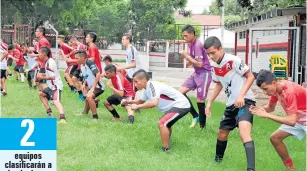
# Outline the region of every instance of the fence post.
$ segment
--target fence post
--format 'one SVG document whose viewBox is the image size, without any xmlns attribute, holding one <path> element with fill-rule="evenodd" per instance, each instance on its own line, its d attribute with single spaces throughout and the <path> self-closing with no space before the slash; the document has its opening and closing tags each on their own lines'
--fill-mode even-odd
<svg viewBox="0 0 307 171">
<path fill-rule="evenodd" d="M 169 52 L 169 41 L 167 41 L 166 44 L 166 50 L 165 54 L 166 52 L 165 59 L 165 67 L 168 68 L 168 64 Z"/>
</svg>

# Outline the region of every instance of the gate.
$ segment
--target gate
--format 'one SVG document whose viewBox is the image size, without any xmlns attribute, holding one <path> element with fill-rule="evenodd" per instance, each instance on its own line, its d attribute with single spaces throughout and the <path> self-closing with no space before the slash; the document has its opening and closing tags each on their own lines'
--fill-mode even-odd
<svg viewBox="0 0 307 171">
<path fill-rule="evenodd" d="M 30 25 L 19 24 L 15 24 L 14 27 L 14 41 L 17 41 L 19 43 L 28 43 L 30 46 L 31 42 Z"/>
</svg>

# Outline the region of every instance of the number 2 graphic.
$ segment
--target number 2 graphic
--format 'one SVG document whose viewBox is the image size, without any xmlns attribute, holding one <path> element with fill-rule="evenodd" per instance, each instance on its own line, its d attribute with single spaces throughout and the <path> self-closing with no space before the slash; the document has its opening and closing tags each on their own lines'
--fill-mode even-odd
<svg viewBox="0 0 307 171">
<path fill-rule="evenodd" d="M 28 142 L 28 140 L 32 134 L 34 130 L 34 124 L 33 120 L 27 119 L 23 120 L 21 123 L 21 127 L 27 127 L 27 125 L 29 125 L 28 130 L 24 136 L 21 140 L 20 145 L 23 146 L 35 146 L 35 142 Z"/>
</svg>

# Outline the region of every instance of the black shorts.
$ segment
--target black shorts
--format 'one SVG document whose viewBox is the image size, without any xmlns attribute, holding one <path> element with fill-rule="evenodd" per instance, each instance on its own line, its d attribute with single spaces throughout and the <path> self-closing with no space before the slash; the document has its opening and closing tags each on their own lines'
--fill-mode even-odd
<svg viewBox="0 0 307 171">
<path fill-rule="evenodd" d="M 46 69 L 44 68 L 40 68 L 39 73 L 46 73 Z"/>
<path fill-rule="evenodd" d="M 28 70 L 27 76 L 27 80 L 35 79 L 34 80 L 36 79 L 37 71 L 38 70 L 30 70 L 29 72 Z"/>
<path fill-rule="evenodd" d="M 108 103 L 112 105 L 119 105 L 123 99 L 129 100 L 133 100 L 133 97 L 128 97 L 122 96 L 124 97 L 120 96 L 119 96 L 115 94 L 112 95 L 107 98 Z"/>
<path fill-rule="evenodd" d="M 76 69 L 72 74 L 72 75 L 80 80 L 81 75 L 81 71 L 78 69 Z"/>
<path fill-rule="evenodd" d="M 165 127 L 170 128 L 171 128 L 173 124 L 174 124 L 180 119 L 188 113 L 190 112 L 190 108 L 178 108 L 174 107 L 172 108 L 166 112 L 165 113 L 159 120 L 159 124 L 163 124 Z"/>
<path fill-rule="evenodd" d="M 94 93 L 95 98 L 101 95 L 101 94 L 105 91 L 99 88 L 95 88 L 93 93 Z"/>
<path fill-rule="evenodd" d="M 74 72 L 77 70 L 78 66 L 79 65 L 71 65 L 69 66 L 68 66 L 65 72 L 66 73 L 71 74 L 69 75 L 74 75 Z"/>
<path fill-rule="evenodd" d="M 14 68 L 14 71 L 21 73 L 24 73 L 24 66 L 17 66 L 17 64 Z"/>
<path fill-rule="evenodd" d="M 1 69 L 0 75 L 1 73 L 1 79 L 4 78 L 6 79 L 7 78 L 6 75 L 6 70 Z"/>
<path fill-rule="evenodd" d="M 54 90 L 53 90 L 48 87 L 44 89 L 41 91 L 47 95 L 47 98 L 48 100 L 59 101 L 61 100 L 61 90 L 58 89 Z"/>
<path fill-rule="evenodd" d="M 238 127 L 238 123 L 241 121 L 247 121 L 253 124 L 253 115 L 249 110 L 250 106 L 253 105 L 255 106 L 255 101 L 249 100 L 250 99 L 245 99 L 245 106 L 239 109 L 240 108 L 235 108 L 234 105 L 232 105 L 226 108 L 223 116 L 221 122 L 220 120 L 220 125 L 219 129 L 226 130 L 232 130 L 237 127 Z"/>
<path fill-rule="evenodd" d="M 8 66 L 12 66 L 13 62 L 13 59 L 12 58 L 8 58 L 7 65 Z"/>
</svg>

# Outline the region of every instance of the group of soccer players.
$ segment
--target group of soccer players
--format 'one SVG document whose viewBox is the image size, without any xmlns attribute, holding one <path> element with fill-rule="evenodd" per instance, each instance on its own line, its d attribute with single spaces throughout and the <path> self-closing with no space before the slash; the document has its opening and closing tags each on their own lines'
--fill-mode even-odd
<svg viewBox="0 0 307 171">
<path fill-rule="evenodd" d="M 121 105 L 127 110 L 129 123 L 134 123 L 134 114 L 136 110 L 156 107 L 164 113 L 158 122 L 162 144 L 162 151 L 170 151 L 169 141 L 172 133 L 171 126 L 190 112 L 193 117 L 191 127 L 199 123 L 201 129 L 206 127 L 206 117 L 211 116 L 211 107 L 217 95 L 224 89 L 227 97 L 226 108 L 220 123 L 217 137 L 215 162 L 219 163 L 223 160 L 230 131 L 238 127 L 241 140 L 245 148 L 247 163 L 247 171 L 255 170 L 255 146 L 251 135 L 254 115 L 271 119 L 283 124 L 271 137 L 272 144 L 288 169 L 294 169 L 294 165 L 283 142 L 284 139 L 290 136 L 294 136 L 300 139 L 304 138 L 306 134 L 306 89 L 298 84 L 286 80 L 278 81 L 270 71 L 261 70 L 257 76 L 256 83 L 267 95 L 271 96 L 269 104 L 262 107 L 256 107 L 255 97 L 250 88 L 256 79 L 249 68 L 239 57 L 224 53 L 220 40 L 216 37 L 208 37 L 203 45 L 197 38 L 193 26 L 187 24 L 182 30 L 182 34 L 189 46 L 189 53 L 181 51 L 181 56 L 186 59 L 188 65 L 192 65 L 195 71 L 183 84 L 178 90 L 163 83 L 151 80 L 147 72 L 143 70 L 136 49 L 131 44 L 132 35 L 124 34 L 122 38 L 122 43 L 126 48 L 126 66 L 115 65 L 109 55 L 102 58 L 95 44 L 97 37 L 96 33 L 90 32 L 86 37 L 87 46 L 78 41 L 76 36 L 69 36 L 67 45 L 64 36 L 59 36 L 57 42 L 60 46 L 60 58 L 68 63 L 64 77 L 72 92 L 78 92 L 78 98 L 85 103 L 82 115 L 88 114 L 90 109 L 94 120 L 98 119 L 97 109 L 100 95 L 104 92 L 105 86 L 102 78 L 108 79 L 107 85 L 114 93 L 102 103 L 112 115 L 114 121 L 122 119 L 113 105 Z M 50 44 L 44 36 L 45 30 L 42 26 L 36 29 L 36 37 L 33 41 L 34 49 L 30 51 L 26 44 L 22 44 L 22 54 L 17 44 L 8 46 L 1 42 L 1 86 L 3 95 L 7 95 L 5 82 L 7 65 L 7 59 L 13 59 L 16 63 L 15 71 L 20 73 L 22 83 L 25 63 L 28 64 L 28 74 L 29 87 L 39 87 L 39 96 L 44 105 L 49 116 L 53 116 L 48 100 L 52 100 L 60 115 L 59 123 L 66 123 L 64 111 L 60 101 L 61 93 L 63 86 L 58 68 L 50 50 Z M 277 101 L 281 103 L 287 115 L 286 117 L 272 115 L 268 113 L 274 111 Z M 197 90 L 197 112 L 186 93 L 192 90 Z M 216 84 L 212 95 L 208 99 L 207 106 L 205 104 L 212 79 Z M 145 90 L 140 97 L 136 97 L 136 90 Z M 102 68 L 101 62 L 105 62 L 106 67 Z"/>
</svg>

